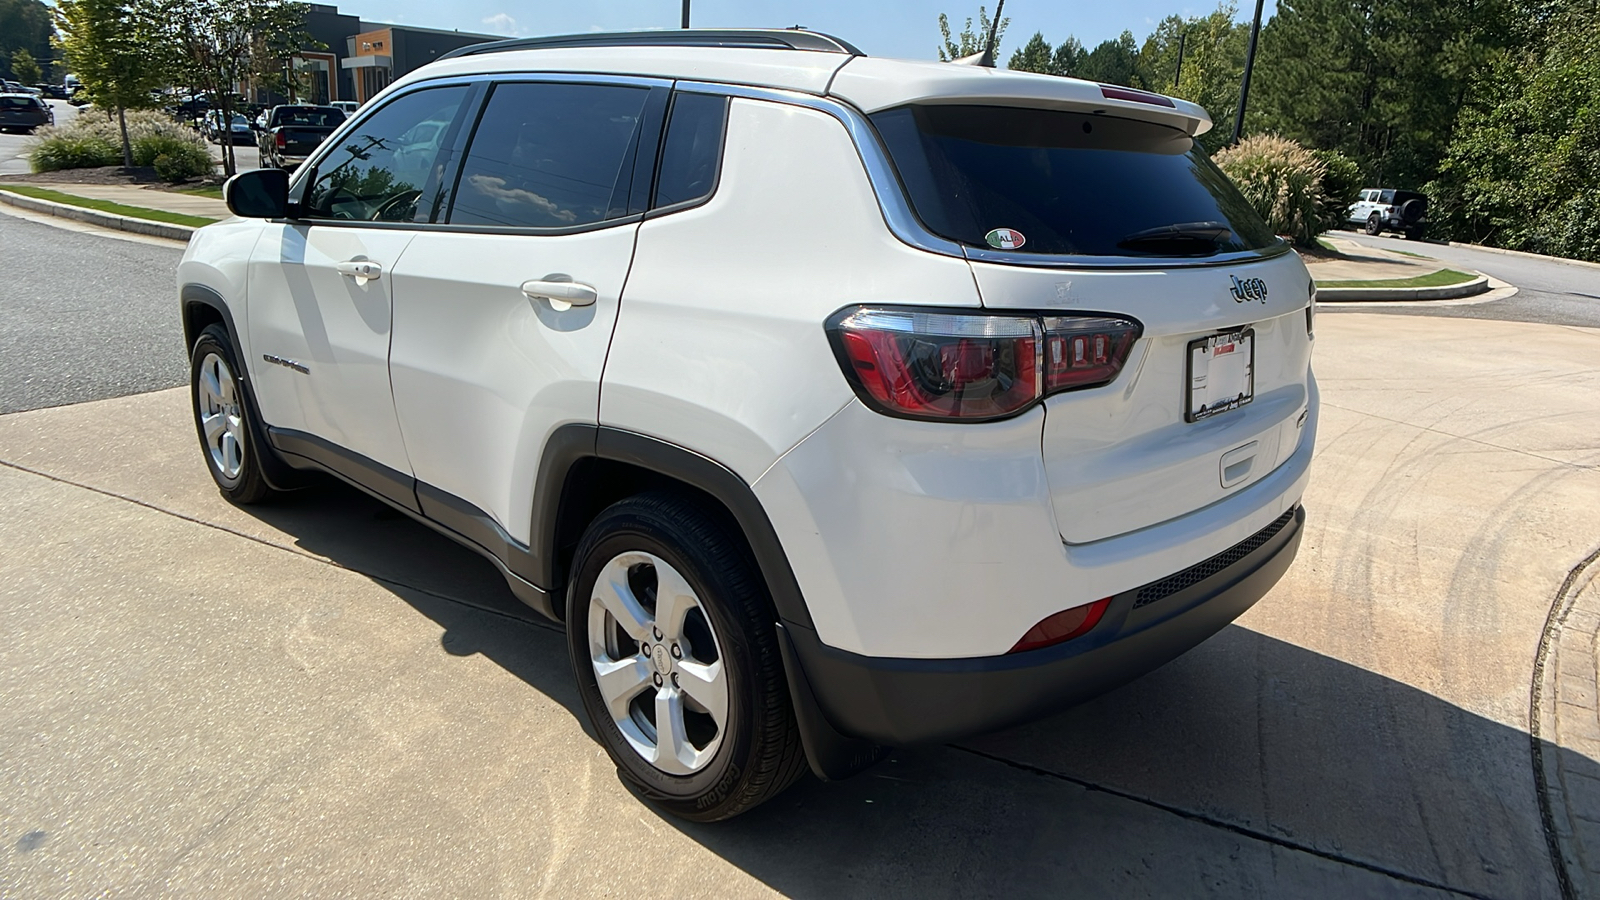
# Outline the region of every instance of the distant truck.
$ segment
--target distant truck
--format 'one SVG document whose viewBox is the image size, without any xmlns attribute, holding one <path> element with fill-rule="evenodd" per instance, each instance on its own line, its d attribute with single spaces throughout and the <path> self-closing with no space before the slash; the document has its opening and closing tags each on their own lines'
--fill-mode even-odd
<svg viewBox="0 0 1600 900">
<path fill-rule="evenodd" d="M 291 170 L 298 167 L 325 139 L 346 120 L 344 111 L 331 106 L 283 105 L 275 107 L 267 114 L 265 123 L 259 127 L 257 137 L 260 160 L 263 167 Z"/>
</svg>

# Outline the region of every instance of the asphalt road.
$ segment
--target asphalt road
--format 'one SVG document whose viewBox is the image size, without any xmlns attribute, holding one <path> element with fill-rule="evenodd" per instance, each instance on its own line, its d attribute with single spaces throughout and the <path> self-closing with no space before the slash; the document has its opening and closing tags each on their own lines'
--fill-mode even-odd
<svg viewBox="0 0 1600 900">
<path fill-rule="evenodd" d="M 1479 271 L 1518 287 L 1518 293 L 1508 299 L 1479 305 L 1449 306 L 1419 305 L 1413 308 L 1374 308 L 1366 311 L 1391 314 L 1459 317 L 1600 328 L 1600 269 L 1555 260 L 1528 258 L 1464 247 L 1415 242 L 1389 237 L 1372 237 L 1364 234 L 1340 232 L 1340 236 L 1368 246 L 1419 254 L 1436 259 L 1451 266 Z"/>
<path fill-rule="evenodd" d="M 187 372 L 174 283 L 181 247 L 129 241 L 62 229 L 0 212 L 0 414 L 146 392 L 187 383 Z"/>
</svg>

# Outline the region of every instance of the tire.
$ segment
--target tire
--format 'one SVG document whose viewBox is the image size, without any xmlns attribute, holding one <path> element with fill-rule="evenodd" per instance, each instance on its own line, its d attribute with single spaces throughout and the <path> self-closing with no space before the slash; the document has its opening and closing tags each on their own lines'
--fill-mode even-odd
<svg viewBox="0 0 1600 900">
<path fill-rule="evenodd" d="M 221 324 L 213 324 L 202 330 L 191 352 L 191 399 L 197 433 L 208 470 L 222 495 L 234 504 L 247 505 L 261 502 L 277 495 L 264 478 L 260 461 L 260 449 L 255 443 L 254 412 L 236 374 L 241 370 L 232 353 L 230 335 Z"/>
<path fill-rule="evenodd" d="M 624 780 L 676 817 L 698 822 L 726 821 L 781 793 L 808 769 L 788 691 L 769 593 L 737 529 L 692 503 L 671 495 L 654 493 L 627 498 L 605 509 L 589 526 L 576 551 L 567 604 L 569 648 L 580 695 L 593 728 Z M 672 585 L 680 601 L 658 621 L 657 590 Z M 678 738 L 663 752 L 659 720 L 667 714 Z M 598 685 L 602 668 L 607 676 L 609 700 Z M 715 721 L 720 696 L 722 722 Z"/>
<path fill-rule="evenodd" d="M 1382 224 L 1381 219 L 1378 213 L 1373 213 L 1368 219 L 1365 226 L 1365 233 L 1374 236 L 1380 235 L 1382 231 Z"/>
</svg>

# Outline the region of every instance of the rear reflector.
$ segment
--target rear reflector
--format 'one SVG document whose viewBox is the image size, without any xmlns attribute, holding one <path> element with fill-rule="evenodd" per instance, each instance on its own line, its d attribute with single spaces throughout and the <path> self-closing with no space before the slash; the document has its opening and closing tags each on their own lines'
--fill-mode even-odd
<svg viewBox="0 0 1600 900">
<path fill-rule="evenodd" d="M 1101 84 L 1099 87 L 1104 98 L 1143 103 L 1170 108 L 1175 108 L 1175 103 L 1170 99 L 1161 95 L 1118 86 Z"/>
<path fill-rule="evenodd" d="M 986 421 L 1018 414 L 1050 394 L 1106 384 L 1118 375 L 1142 329 L 1135 320 L 1117 316 L 1047 316 L 923 310 L 886 307 L 858 307 L 841 311 L 829 320 L 827 330 L 844 373 L 864 403 L 879 413 L 917 419 Z"/>
<path fill-rule="evenodd" d="M 1038 649 L 1061 643 L 1083 635 L 1095 627 L 1103 616 L 1112 598 L 1108 597 L 1095 602 L 1058 612 L 1040 621 L 1027 632 L 1008 653 L 1015 653 Z"/>
</svg>

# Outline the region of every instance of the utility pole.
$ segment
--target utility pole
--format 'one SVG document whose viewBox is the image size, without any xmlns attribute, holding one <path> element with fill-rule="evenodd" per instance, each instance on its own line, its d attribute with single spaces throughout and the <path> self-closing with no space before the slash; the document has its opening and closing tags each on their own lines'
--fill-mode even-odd
<svg viewBox="0 0 1600 900">
<path fill-rule="evenodd" d="M 683 0 L 682 5 L 681 28 L 686 29 L 690 29 L 690 22 L 691 0 Z"/>
<path fill-rule="evenodd" d="M 1256 0 L 1255 13 L 1252 25 L 1240 93 L 1238 109 L 1234 125 L 1232 143 L 1236 144 L 1241 140 L 1243 122 L 1246 110 L 1247 100 L 1261 24 L 1261 19 L 1264 0 Z"/>
</svg>

